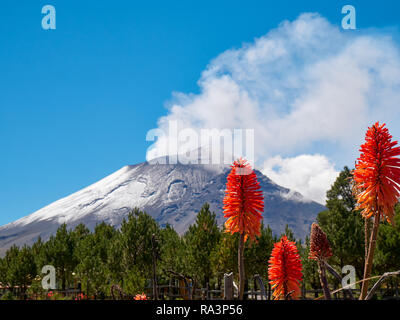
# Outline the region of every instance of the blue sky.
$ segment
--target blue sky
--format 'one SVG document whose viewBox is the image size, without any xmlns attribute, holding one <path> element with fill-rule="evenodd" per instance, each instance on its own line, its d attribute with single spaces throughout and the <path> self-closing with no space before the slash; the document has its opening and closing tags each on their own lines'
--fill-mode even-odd
<svg viewBox="0 0 400 320">
<path fill-rule="evenodd" d="M 197 82 L 211 60 L 227 50 L 240 47 L 266 34 L 285 20 L 295 20 L 302 12 L 317 12 L 333 25 L 340 25 L 342 17 L 341 9 L 344 4 L 352 4 L 357 10 L 357 29 L 375 28 L 384 29 L 397 39 L 397 30 L 400 23 L 400 6 L 393 1 L 236 1 L 68 1 L 2 0 L 0 6 L 0 194 L 0 225 L 13 221 L 90 184 L 126 165 L 144 161 L 150 143 L 145 141 L 147 130 L 157 127 L 157 121 L 168 113 L 166 103 L 172 99 L 172 92 L 199 93 L 200 89 Z M 50 3 L 56 8 L 57 30 L 46 30 L 41 29 L 41 7 Z M 345 160 L 333 159 L 337 170 L 344 164 Z M 308 153 L 313 153 L 315 147 L 309 147 Z M 323 144 L 316 152 L 322 152 Z"/>
</svg>

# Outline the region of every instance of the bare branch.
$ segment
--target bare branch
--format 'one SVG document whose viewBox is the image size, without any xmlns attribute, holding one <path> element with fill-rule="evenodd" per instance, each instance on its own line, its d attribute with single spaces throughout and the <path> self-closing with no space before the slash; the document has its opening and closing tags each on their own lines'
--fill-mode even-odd
<svg viewBox="0 0 400 320">
<path fill-rule="evenodd" d="M 376 291 L 381 285 L 382 283 L 387 277 L 392 276 L 400 275 L 400 270 L 398 271 L 392 272 L 388 272 L 384 273 L 374 285 L 369 292 L 365 299 L 366 300 L 370 300 L 374 295 Z"/>
<path fill-rule="evenodd" d="M 326 267 L 329 272 L 338 280 L 341 285 L 342 282 L 342 278 L 336 271 L 336 270 L 325 261 L 324 262 Z M 344 292 L 349 295 L 350 299 L 354 300 L 354 297 L 352 292 L 351 289 L 343 288 Z"/>
</svg>

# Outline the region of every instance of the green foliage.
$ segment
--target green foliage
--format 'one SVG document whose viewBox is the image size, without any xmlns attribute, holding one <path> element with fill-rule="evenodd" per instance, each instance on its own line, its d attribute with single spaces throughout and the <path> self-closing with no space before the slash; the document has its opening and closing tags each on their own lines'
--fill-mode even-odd
<svg viewBox="0 0 400 320">
<path fill-rule="evenodd" d="M 41 281 L 42 281 L 42 278 L 40 276 L 36 276 L 32 281 L 30 284 L 30 286 L 27 291 L 27 294 L 38 299 L 44 296 L 46 292 L 47 291 L 43 289 Z"/>
<path fill-rule="evenodd" d="M 67 230 L 66 224 L 62 224 L 58 229 L 55 236 L 51 236 L 49 240 L 46 243 L 44 253 L 45 260 L 47 264 L 55 266 L 56 270 L 57 279 L 61 280 L 59 284 L 62 290 L 65 290 L 67 286 L 67 283 L 71 282 L 72 277 L 72 273 L 75 267 L 74 252 L 74 242 L 71 236 L 71 232 Z"/>
<path fill-rule="evenodd" d="M 0 283 L 4 282 L 5 281 L 6 281 L 7 270 L 5 262 L 5 260 L 0 257 Z"/>
<path fill-rule="evenodd" d="M 268 277 L 268 262 L 274 243 L 278 240 L 273 235 L 269 226 L 265 227 L 263 223 L 262 223 L 259 237 L 256 237 L 255 241 L 247 240 L 245 244 L 244 256 L 245 266 L 245 276 L 247 281 L 251 281 L 255 274 L 259 274 L 266 282 Z M 212 264 L 216 273 L 222 276 L 225 273 L 233 272 L 237 277 L 238 271 L 238 256 L 237 252 L 238 248 L 239 237 L 237 233 L 232 235 L 229 233 L 223 232 L 220 240 L 211 254 L 211 258 Z"/>
<path fill-rule="evenodd" d="M 345 265 L 352 265 L 356 268 L 356 272 L 359 278 L 362 278 L 364 263 L 364 221 L 359 212 L 355 210 L 355 206 L 356 202 L 352 193 L 352 176 L 350 170 L 345 166 L 327 194 L 326 210 L 320 213 L 317 218 L 318 223 L 326 234 L 332 246 L 333 256 L 330 260 L 331 265 L 336 265 L 339 271 Z"/>
<path fill-rule="evenodd" d="M 223 230 L 219 243 L 215 247 L 211 253 L 210 258 L 212 264 L 217 275 L 221 276 L 225 273 L 233 272 L 234 274 L 238 274 L 238 249 L 239 237 L 238 233 L 232 234 L 228 233 Z"/>
<path fill-rule="evenodd" d="M 264 223 L 261 226 L 260 236 L 255 239 L 257 240 L 253 242 L 249 241 L 246 242 L 245 257 L 245 268 L 247 276 L 248 280 L 256 274 L 259 274 L 263 279 L 267 280 L 268 276 L 268 261 L 270 257 L 273 247 L 274 243 L 277 239 L 273 236 L 272 231 L 268 225 L 265 229 Z M 292 232 L 288 227 L 288 231 Z"/>
<path fill-rule="evenodd" d="M 128 269 L 126 273 L 124 273 L 124 277 L 123 286 L 124 292 L 132 296 L 140 292 L 143 292 L 146 284 L 146 278 L 143 274 L 143 270 L 138 267 L 139 266 L 133 265 L 132 265 L 129 270 Z"/>
<path fill-rule="evenodd" d="M 39 236 L 35 243 L 32 246 L 32 253 L 34 257 L 35 263 L 37 267 L 37 272 L 40 272 L 41 268 L 45 265 L 46 265 L 44 250 L 44 244 L 42 241 L 41 237 Z"/>
<path fill-rule="evenodd" d="M 170 275 L 170 271 L 172 271 L 183 274 L 187 268 L 186 249 L 183 239 L 179 235 L 169 224 L 165 228 L 160 231 L 160 239 L 161 237 L 160 246 L 161 246 L 160 253 L 160 267 L 162 270 L 161 277 L 166 281 L 168 281 Z"/>
<path fill-rule="evenodd" d="M 221 233 L 218 227 L 215 213 L 210 211 L 208 203 L 205 203 L 198 214 L 194 225 L 190 226 L 184 237 L 184 241 L 187 249 L 188 268 L 187 272 L 188 272 L 196 277 L 198 282 L 205 286 L 210 280 L 213 277 L 214 273 L 210 259 L 211 254 L 221 237 Z"/>
<path fill-rule="evenodd" d="M 8 291 L 2 295 L 0 300 L 17 300 L 17 297 L 13 295 L 13 293 L 9 291 Z"/>
<path fill-rule="evenodd" d="M 92 233 L 81 240 L 77 246 L 75 255 L 80 263 L 76 267 L 78 277 L 82 283 L 82 287 L 89 295 L 91 292 L 91 285 L 97 281 L 97 277 L 100 272 L 100 260 L 98 254 L 97 256 L 95 238 Z"/>
<path fill-rule="evenodd" d="M 130 291 L 137 287 L 140 284 L 144 284 L 147 279 L 152 279 L 153 248 L 151 238 L 154 235 L 156 239 L 160 239 L 160 230 L 158 225 L 152 217 L 138 209 L 134 209 L 128 216 L 127 220 L 124 219 L 121 226 L 121 235 L 120 242 L 122 249 L 121 261 L 123 273 L 123 289 Z M 144 285 L 141 289 L 144 290 Z"/>
<path fill-rule="evenodd" d="M 318 273 L 318 267 L 317 262 L 308 258 L 310 249 L 310 241 L 309 237 L 306 237 L 305 246 L 302 246 L 299 251 L 302 263 L 303 283 L 305 286 L 306 290 L 314 290 L 321 289 L 320 279 Z"/>
<path fill-rule="evenodd" d="M 387 222 L 381 223 L 378 233 L 377 249 L 375 257 L 375 263 L 376 271 L 381 274 L 385 272 L 396 271 L 400 269 L 400 206 L 398 203 L 395 208 L 394 225 L 391 225 Z"/>
<path fill-rule="evenodd" d="M 35 276 L 36 274 L 36 266 L 32 252 L 30 247 L 25 246 L 20 249 L 14 245 L 7 251 L 2 263 L 5 272 L 3 272 L 4 279 L 0 282 L 7 284 L 11 286 L 21 286 L 24 292 Z"/>
<path fill-rule="evenodd" d="M 4 285 L 30 287 L 26 293 L 32 297 L 48 299 L 41 287 L 41 268 L 45 265 L 53 265 L 56 269 L 57 289 L 76 288 L 79 283 L 86 296 L 95 296 L 99 299 L 109 296 L 111 285 L 118 284 L 130 297 L 145 291 L 153 276 L 153 262 L 155 262 L 157 283 L 167 285 L 176 274 L 188 276 L 196 280 L 197 286 L 204 286 L 208 283 L 210 288 L 222 285 L 223 274 L 231 272 L 237 277 L 237 266 L 238 234 L 231 235 L 218 227 L 215 213 L 211 212 L 209 205 L 205 204 L 199 212 L 194 223 L 182 237 L 169 224 L 161 229 L 152 217 L 138 209 L 133 210 L 117 229 L 105 223 L 98 224 L 92 232 L 82 224 L 69 231 L 65 225 L 60 226 L 55 235 L 45 242 L 39 237 L 32 247 L 11 247 L 0 261 L 0 282 Z M 354 212 L 355 202 L 351 193 L 350 171 L 346 167 L 327 194 L 327 210 L 318 214 L 318 222 L 327 235 L 331 243 L 334 255 L 328 262 L 340 272 L 342 265 L 350 264 L 356 266 L 359 278 L 362 272 L 364 253 L 364 229 L 363 220 L 358 212 Z M 245 244 L 245 269 L 246 281 L 250 284 L 254 275 L 258 274 L 268 283 L 268 262 L 274 243 L 279 240 L 269 227 L 262 224 L 261 233 L 254 241 L 247 240 Z M 400 206 L 396 208 L 395 227 L 383 222 L 380 228 L 375 262 L 376 270 L 381 273 L 399 269 L 400 253 Z M 307 290 L 320 288 L 316 262 L 308 259 L 309 247 L 308 237 L 304 245 L 298 240 L 297 245 L 303 266 L 303 282 Z M 295 236 L 287 225 L 284 233 L 294 242 Z M 11 292 L 4 298 L 14 298 Z M 155 243 L 151 242 L 154 235 Z M 65 298 L 59 294 L 59 299 Z"/>
<path fill-rule="evenodd" d="M 280 236 L 278 240 L 277 238 L 277 241 L 283 237 L 281 236 L 286 236 L 288 240 L 292 241 L 296 241 L 296 239 L 293 232 L 289 227 L 286 223 L 285 230 Z"/>
<path fill-rule="evenodd" d="M 123 279 L 123 270 L 124 272 L 123 265 L 121 264 L 123 253 L 121 235 L 119 231 L 117 231 L 107 249 L 107 268 L 109 281 L 111 285 L 114 284 L 122 285 Z"/>
<path fill-rule="evenodd" d="M 237 262 L 238 234 L 231 235 L 218 227 L 215 213 L 210 211 L 210 207 L 206 202 L 199 212 L 194 223 L 182 237 L 169 225 L 160 229 L 153 217 L 135 208 L 122 223 L 120 230 L 101 222 L 92 232 L 82 224 L 78 225 L 72 230 L 68 230 L 65 224 L 59 227 L 55 235 L 45 242 L 39 237 L 32 247 L 20 249 L 14 246 L 8 250 L 4 259 L 0 259 L 0 282 L 16 285 L 31 285 L 28 293 L 33 296 L 47 298 L 41 286 L 41 268 L 45 265 L 55 265 L 58 289 L 74 288 L 79 284 L 86 295 L 101 298 L 110 295 L 110 287 L 114 284 L 121 286 L 125 293 L 132 296 L 145 290 L 153 276 L 153 258 L 155 258 L 157 283 L 166 285 L 174 275 L 181 274 L 195 279 L 198 286 L 221 286 L 224 273 L 233 272 L 237 275 Z M 255 273 L 267 280 L 268 261 L 274 242 L 278 240 L 272 234 L 272 230 L 262 224 L 260 236 L 254 241 L 247 240 L 245 254 L 246 280 L 251 280 Z M 287 226 L 286 231 L 290 238 L 294 234 Z M 156 241 L 152 243 L 153 234 Z"/>
</svg>

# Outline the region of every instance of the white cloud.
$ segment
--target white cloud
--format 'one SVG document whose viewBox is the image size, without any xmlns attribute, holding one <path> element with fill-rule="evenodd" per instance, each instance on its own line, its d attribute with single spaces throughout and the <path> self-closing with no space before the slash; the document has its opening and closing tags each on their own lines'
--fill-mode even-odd
<svg viewBox="0 0 400 320">
<path fill-rule="evenodd" d="M 367 127 L 375 121 L 386 122 L 394 137 L 400 136 L 400 113 L 398 109 L 400 98 L 400 54 L 396 43 L 388 36 L 379 31 L 359 30 L 355 32 L 344 31 L 317 14 L 303 14 L 294 21 L 285 21 L 265 35 L 238 49 L 227 50 L 210 62 L 199 81 L 200 94 L 175 93 L 167 115 L 159 119 L 158 127 L 168 133 L 169 120 L 176 120 L 180 129 L 187 128 L 200 129 L 249 128 L 255 131 L 255 154 L 257 163 L 261 164 L 271 158 L 281 156 L 283 160 L 305 154 L 322 154 L 340 166 L 353 164 Z M 316 191 L 319 180 L 322 189 L 333 173 L 333 166 L 321 166 L 321 172 L 310 172 L 310 179 L 304 179 L 296 184 L 297 191 L 320 198 L 327 190 Z M 151 159 L 161 154 L 169 140 L 167 135 L 156 142 L 146 159 Z"/>
<path fill-rule="evenodd" d="M 280 156 L 273 157 L 264 162 L 264 167 L 262 172 L 279 185 L 281 185 L 293 190 L 299 191 L 306 197 L 325 205 L 326 190 L 328 190 L 338 176 L 339 172 L 336 171 L 333 164 L 324 156 L 319 154 L 313 155 L 308 155 L 304 154 L 291 158 L 283 158 Z"/>
</svg>

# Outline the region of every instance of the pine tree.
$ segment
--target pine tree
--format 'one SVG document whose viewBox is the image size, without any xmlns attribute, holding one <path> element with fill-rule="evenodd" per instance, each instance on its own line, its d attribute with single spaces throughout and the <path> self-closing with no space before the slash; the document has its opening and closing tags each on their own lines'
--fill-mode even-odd
<svg viewBox="0 0 400 320">
<path fill-rule="evenodd" d="M 331 264 L 336 265 L 340 271 L 344 265 L 351 265 L 355 267 L 357 275 L 361 278 L 363 273 L 364 259 L 364 222 L 361 216 L 355 209 L 355 200 L 353 196 L 351 174 L 350 170 L 345 166 L 342 172 L 341 172 L 331 188 L 327 193 L 326 210 L 320 213 L 317 218 L 318 224 L 327 235 L 332 247 L 333 256 L 330 260 Z"/>
<path fill-rule="evenodd" d="M 188 257 L 190 260 L 189 265 L 189 269 L 194 276 L 205 286 L 209 283 L 214 273 L 210 259 L 211 254 L 220 239 L 221 233 L 218 227 L 215 213 L 211 212 L 208 203 L 205 203 L 198 214 L 194 224 L 190 226 L 184 237 L 184 240 L 188 250 Z"/>
<path fill-rule="evenodd" d="M 391 271 L 396 271 L 400 269 L 400 204 L 397 204 L 395 208 L 394 225 L 390 225 L 389 223 L 385 222 L 381 224 L 378 235 L 378 239 L 377 250 L 375 258 L 376 262 L 376 271 L 380 274 Z"/>
<path fill-rule="evenodd" d="M 270 227 L 268 225 L 266 228 L 262 222 L 260 233 L 260 236 L 257 236 L 255 242 L 246 242 L 245 259 L 245 269 L 248 270 L 246 279 L 250 280 L 256 274 L 258 274 L 266 281 L 268 277 L 267 263 L 270 257 L 273 246 L 276 239 L 273 235 Z"/>
<path fill-rule="evenodd" d="M 123 282 L 124 272 L 124 266 L 121 262 L 123 259 L 123 255 L 122 238 L 121 234 L 118 229 L 107 249 L 108 250 L 107 257 L 107 268 L 110 285 L 117 284 L 122 286 Z"/>
<path fill-rule="evenodd" d="M 105 296 L 110 287 L 112 277 L 109 275 L 108 268 L 108 255 L 112 253 L 109 249 L 117 233 L 114 227 L 103 222 L 96 226 L 93 234 L 94 238 L 95 247 L 93 248 L 96 259 L 97 264 L 96 268 L 97 272 L 95 278 L 93 281 L 94 288 L 96 289 L 96 295 Z"/>
<path fill-rule="evenodd" d="M 124 289 L 130 294 L 135 294 L 144 290 L 146 279 L 150 279 L 154 276 L 152 275 L 153 257 L 153 249 L 152 240 L 153 234 L 157 240 L 160 238 L 160 230 L 158 225 L 152 217 L 136 208 L 128 216 L 128 220 L 124 219 L 121 226 L 122 263 L 124 272 L 123 285 Z"/>
<path fill-rule="evenodd" d="M 45 246 L 45 258 L 47 262 L 46 264 L 53 265 L 56 269 L 57 279 L 60 279 L 61 285 L 61 290 L 65 291 L 68 284 L 72 282 L 72 273 L 75 268 L 74 251 L 74 243 L 71 237 L 71 232 L 67 230 L 66 224 L 62 224 L 58 229 L 55 236 L 51 236 L 47 242 Z"/>
<path fill-rule="evenodd" d="M 31 248 L 25 246 L 20 249 L 14 245 L 8 249 L 2 263 L 5 270 L 4 277 L 5 275 L 5 283 L 11 287 L 19 286 L 22 290 L 22 294 L 25 294 L 28 286 L 30 285 L 36 274 L 36 265 L 34 261 L 34 257 Z"/>
<path fill-rule="evenodd" d="M 0 257 L 0 287 L 2 283 L 4 286 L 6 283 L 6 271 L 7 271 L 5 263 L 5 259 L 4 259 Z"/>
<path fill-rule="evenodd" d="M 96 281 L 99 276 L 100 272 L 101 262 L 97 253 L 95 238 L 94 234 L 90 234 L 83 238 L 79 243 L 75 249 L 75 255 L 79 262 L 75 269 L 80 280 L 82 284 L 82 289 L 87 293 L 85 294 L 89 296 L 93 291 L 96 287 Z"/>
<path fill-rule="evenodd" d="M 236 250 L 238 246 L 239 238 L 239 234 L 237 233 L 233 234 L 233 235 L 227 232 L 223 228 L 221 235 L 220 240 L 212 251 L 210 255 L 210 259 L 212 264 L 213 269 L 217 274 L 222 276 L 223 274 L 233 272 L 236 276 L 238 273 L 237 253 Z"/>
<path fill-rule="evenodd" d="M 305 246 L 302 246 L 299 251 L 301 258 L 302 262 L 303 284 L 306 290 L 317 290 L 321 289 L 321 283 L 318 274 L 318 264 L 313 260 L 309 259 L 310 247 L 310 240 L 308 235 L 305 240 Z M 318 297 L 318 293 L 315 291 L 315 298 Z"/>
<path fill-rule="evenodd" d="M 290 228 L 288 224 L 285 225 L 285 229 L 284 231 L 279 238 L 282 238 L 282 236 L 286 236 L 288 240 L 296 242 L 296 239 L 293 232 Z"/>
<path fill-rule="evenodd" d="M 160 232 L 161 243 L 160 254 L 160 268 L 162 269 L 164 278 L 165 280 L 169 279 L 170 275 L 171 275 L 170 271 L 183 274 L 187 268 L 188 263 L 186 257 L 187 257 L 183 240 L 179 235 L 173 228 L 173 227 L 168 224 Z"/>
</svg>

